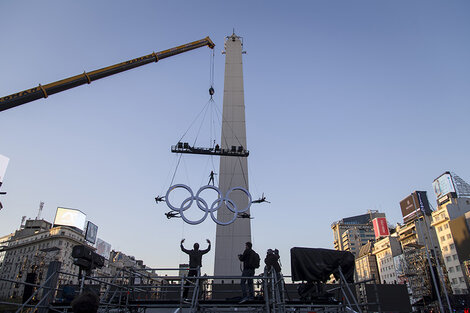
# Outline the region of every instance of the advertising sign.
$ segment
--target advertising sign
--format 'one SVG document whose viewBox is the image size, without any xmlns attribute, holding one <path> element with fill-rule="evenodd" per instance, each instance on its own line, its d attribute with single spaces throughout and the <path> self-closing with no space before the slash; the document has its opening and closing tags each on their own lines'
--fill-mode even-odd
<svg viewBox="0 0 470 313">
<path fill-rule="evenodd" d="M 4 176 L 9 162 L 9 158 L 6 157 L 2 155 L 0 155 L 0 186 L 3 181 Z"/>
<path fill-rule="evenodd" d="M 85 239 L 93 244 L 95 244 L 96 239 L 98 230 L 98 226 L 93 223 L 89 221 L 87 223 L 85 235 Z"/>
<path fill-rule="evenodd" d="M 99 238 L 97 238 L 96 243 L 96 253 L 97 253 L 102 256 L 106 259 L 109 260 L 111 249 L 111 244 L 108 243 Z"/>
<path fill-rule="evenodd" d="M 424 215 L 430 215 L 431 211 L 427 197 L 426 192 L 424 191 L 414 191 L 411 195 L 400 201 L 400 205 L 404 222 L 407 223 L 413 221 L 418 217 Z"/>
<path fill-rule="evenodd" d="M 81 230 L 83 230 L 85 223 L 86 215 L 79 210 L 66 208 L 58 207 L 56 213 L 56 215 L 54 221 L 54 226 L 58 225 L 75 227 Z"/>
<path fill-rule="evenodd" d="M 438 199 L 450 193 L 455 192 L 456 192 L 452 179 L 452 177 L 450 173 L 447 172 L 442 175 L 436 179 L 434 181 L 432 185 L 437 198 Z"/>
<path fill-rule="evenodd" d="M 387 223 L 386 218 L 380 217 L 381 218 L 376 218 L 372 221 L 374 229 L 375 234 L 375 238 L 377 239 L 381 237 L 385 237 L 390 235 Z"/>
</svg>

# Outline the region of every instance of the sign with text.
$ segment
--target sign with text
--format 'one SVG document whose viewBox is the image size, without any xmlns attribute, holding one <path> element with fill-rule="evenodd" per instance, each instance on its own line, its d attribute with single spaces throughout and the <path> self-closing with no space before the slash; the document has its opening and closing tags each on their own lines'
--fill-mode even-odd
<svg viewBox="0 0 470 313">
<path fill-rule="evenodd" d="M 375 237 L 377 239 L 381 237 L 385 237 L 390 235 L 389 229 L 387 223 L 386 218 L 380 217 L 381 218 L 376 218 L 372 221 L 374 229 Z"/>
<path fill-rule="evenodd" d="M 400 205 L 404 222 L 407 223 L 413 221 L 418 217 L 424 215 L 431 215 L 431 211 L 427 197 L 426 192 L 424 191 L 414 191 L 413 193 L 401 201 L 400 200 Z"/>
</svg>

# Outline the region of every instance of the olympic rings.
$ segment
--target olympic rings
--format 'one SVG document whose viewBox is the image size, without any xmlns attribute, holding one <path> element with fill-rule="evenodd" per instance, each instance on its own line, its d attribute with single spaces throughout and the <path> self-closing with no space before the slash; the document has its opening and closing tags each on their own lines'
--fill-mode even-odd
<svg viewBox="0 0 470 313">
<path fill-rule="evenodd" d="M 211 185 L 202 186 L 195 195 L 189 186 L 182 184 L 177 184 L 170 187 L 167 192 L 165 197 L 165 201 L 170 209 L 179 213 L 182 219 L 188 224 L 195 225 L 202 223 L 206 219 L 209 214 L 214 222 L 220 225 L 226 226 L 234 222 L 240 213 L 246 212 L 251 207 L 252 199 L 251 195 L 248 190 L 242 187 L 234 187 L 229 190 L 224 197 L 219 188 Z M 170 202 L 169 194 L 177 188 L 182 188 L 189 192 L 189 197 L 182 201 L 181 205 L 178 207 L 173 206 Z M 236 204 L 229 196 L 233 191 L 241 191 L 246 194 L 248 201 L 248 205 L 240 211 Z M 187 218 L 183 213 L 192 206 L 194 199 L 199 209 L 205 213 L 201 219 L 193 221 Z M 224 203 L 230 212 L 234 213 L 233 218 L 226 222 L 219 221 L 214 214 Z M 200 195 L 205 189 L 210 189 L 217 192 L 217 199 L 209 206 L 207 203 Z"/>
</svg>

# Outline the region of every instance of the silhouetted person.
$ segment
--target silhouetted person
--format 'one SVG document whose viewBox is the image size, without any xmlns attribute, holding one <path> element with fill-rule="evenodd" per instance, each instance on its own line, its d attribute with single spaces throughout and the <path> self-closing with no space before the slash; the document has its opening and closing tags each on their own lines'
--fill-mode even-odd
<svg viewBox="0 0 470 313">
<path fill-rule="evenodd" d="M 273 249 L 267 249 L 267 254 L 264 261 L 266 265 L 265 267 L 266 271 L 271 272 L 272 270 L 276 274 L 276 278 L 278 279 L 281 271 L 281 267 L 279 263 L 279 258 L 280 260 L 279 254 L 272 250 Z"/>
<path fill-rule="evenodd" d="M 243 212 L 242 213 L 238 213 L 237 218 L 246 218 L 253 219 L 249 213 Z"/>
<path fill-rule="evenodd" d="M 163 196 L 157 196 L 156 198 L 155 196 L 155 200 L 157 204 L 160 202 L 161 202 L 165 201 L 165 197 Z"/>
<path fill-rule="evenodd" d="M 99 299 L 97 295 L 93 293 L 89 292 L 80 295 L 72 301 L 71 305 L 72 307 L 72 311 L 75 313 L 95 313 L 98 311 L 99 303 Z"/>
<path fill-rule="evenodd" d="M 239 260 L 243 262 L 242 277 L 253 277 L 255 273 L 255 267 L 252 263 L 253 257 L 252 255 L 255 253 L 252 249 L 252 242 L 246 242 L 245 247 L 244 253 L 238 255 Z M 240 302 L 241 303 L 254 299 L 254 295 L 253 280 L 252 278 L 242 278 L 241 281 L 242 296 L 244 296 Z"/>
<path fill-rule="evenodd" d="M 254 203 L 260 203 L 265 202 L 269 203 L 271 202 L 267 201 L 265 195 L 264 197 L 264 193 L 261 195 L 263 196 L 258 199 L 251 202 Z"/>
<path fill-rule="evenodd" d="M 185 253 L 189 255 L 189 268 L 188 277 L 198 276 L 199 269 L 202 267 L 202 256 L 210 251 L 211 243 L 209 239 L 206 240 L 208 244 L 208 248 L 204 250 L 199 250 L 199 244 L 195 243 L 192 250 L 188 250 L 184 248 L 183 243 L 186 239 L 182 239 L 180 244 L 181 250 Z M 185 282 L 185 286 L 182 297 L 186 299 L 189 291 L 189 286 L 190 282 L 189 280 Z"/>
<path fill-rule="evenodd" d="M 165 216 L 167 217 L 167 219 L 175 218 L 179 218 L 181 217 L 178 212 L 174 212 L 170 211 L 166 213 L 165 212 Z"/>
<path fill-rule="evenodd" d="M 212 180 L 212 185 L 216 184 L 215 183 L 214 176 L 217 175 L 217 174 L 212 171 L 211 170 L 210 176 L 209 174 L 210 178 L 208 184 L 209 186 Z"/>
</svg>

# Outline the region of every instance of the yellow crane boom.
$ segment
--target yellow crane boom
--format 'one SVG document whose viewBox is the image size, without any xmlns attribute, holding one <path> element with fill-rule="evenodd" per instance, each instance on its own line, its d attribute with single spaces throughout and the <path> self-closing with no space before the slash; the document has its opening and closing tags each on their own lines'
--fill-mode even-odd
<svg viewBox="0 0 470 313">
<path fill-rule="evenodd" d="M 205 46 L 213 49 L 215 45 L 209 37 L 165 50 L 140 57 L 113 65 L 86 73 L 87 72 L 48 84 L 42 85 L 6 96 L 0 98 L 0 112 L 41 98 L 46 98 L 50 95 L 79 86 L 85 84 L 89 84 L 93 81 L 122 72 L 150 63 L 157 62 L 162 59 Z"/>
</svg>

